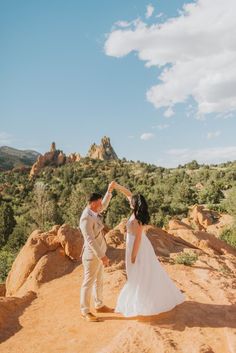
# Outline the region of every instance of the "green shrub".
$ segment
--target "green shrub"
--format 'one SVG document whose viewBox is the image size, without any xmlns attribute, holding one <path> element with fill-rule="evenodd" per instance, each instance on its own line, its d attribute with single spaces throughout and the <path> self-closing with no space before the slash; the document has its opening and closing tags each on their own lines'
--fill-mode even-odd
<svg viewBox="0 0 236 353">
<path fill-rule="evenodd" d="M 233 226 L 235 227 L 225 229 L 221 234 L 220 237 L 220 239 L 224 241 L 228 244 L 236 248 L 236 226 Z"/>
<path fill-rule="evenodd" d="M 5 280 L 11 268 L 17 253 L 16 252 L 12 252 L 3 248 L 0 251 L 0 281 L 1 283 L 5 282 Z"/>
<path fill-rule="evenodd" d="M 8 240 L 9 236 L 12 232 L 16 224 L 15 218 L 14 217 L 14 213 L 13 209 L 10 204 L 9 204 L 5 202 L 4 203 L 0 205 L 0 246 L 6 244 Z"/>
<path fill-rule="evenodd" d="M 228 213 L 235 217 L 236 219 L 236 187 L 233 187 L 229 192 L 227 197 L 223 204 Z"/>
<path fill-rule="evenodd" d="M 26 221 L 22 218 L 20 218 L 15 227 L 13 231 L 9 237 L 8 241 L 6 245 L 6 248 L 13 251 L 17 251 L 26 243 L 28 236 L 30 232 L 30 229 Z"/>
<path fill-rule="evenodd" d="M 182 252 L 175 257 L 174 262 L 176 264 L 183 264 L 189 266 L 193 265 L 196 261 L 197 261 L 198 257 L 196 254 L 192 253 L 193 254 L 187 253 Z"/>
</svg>

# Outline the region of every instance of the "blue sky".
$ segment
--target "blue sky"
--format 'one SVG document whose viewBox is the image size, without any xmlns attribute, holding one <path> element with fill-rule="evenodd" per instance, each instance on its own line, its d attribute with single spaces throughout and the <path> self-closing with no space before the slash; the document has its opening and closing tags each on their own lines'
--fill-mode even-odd
<svg viewBox="0 0 236 353">
<path fill-rule="evenodd" d="M 0 0 L 0 145 L 6 145 L 22 149 L 34 149 L 42 153 L 48 151 L 51 141 L 56 141 L 57 147 L 67 153 L 78 152 L 85 156 L 92 142 L 99 143 L 103 135 L 109 136 L 115 150 L 120 158 L 140 160 L 165 166 L 175 166 L 196 159 L 202 163 L 213 163 L 236 159 L 235 123 L 236 97 L 236 75 L 233 63 L 236 57 L 235 46 L 231 43 L 235 37 L 235 23 L 231 17 L 234 0 L 224 1 L 224 12 L 218 26 L 216 20 L 222 12 L 222 1 L 214 0 L 184 1 L 180 0 L 136 1 L 80 1 L 76 0 L 6 1 Z"/>
</svg>

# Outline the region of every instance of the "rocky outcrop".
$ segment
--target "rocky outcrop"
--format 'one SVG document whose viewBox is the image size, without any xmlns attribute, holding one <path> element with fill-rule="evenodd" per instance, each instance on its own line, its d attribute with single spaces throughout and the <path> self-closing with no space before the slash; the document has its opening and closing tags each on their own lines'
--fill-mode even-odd
<svg viewBox="0 0 236 353">
<path fill-rule="evenodd" d="M 220 237 L 222 232 L 227 228 L 231 228 L 234 224 L 234 217 L 230 215 L 226 214 L 220 214 L 220 216 L 217 221 L 213 224 L 208 226 L 206 229 L 207 232 L 213 234 L 217 237 Z"/>
<path fill-rule="evenodd" d="M 146 229 L 146 233 L 152 244 L 155 251 L 156 255 L 161 256 L 169 256 L 173 253 L 176 253 L 183 252 L 188 249 L 197 249 L 197 247 L 193 244 L 185 240 L 181 237 L 173 237 L 172 234 L 171 234 L 164 230 L 158 227 L 151 226 L 147 226 Z"/>
<path fill-rule="evenodd" d="M 36 162 L 33 165 L 30 171 L 30 178 L 37 176 L 43 168 L 47 166 L 58 167 L 63 165 L 69 163 L 79 162 L 82 157 L 79 153 L 72 153 L 67 156 L 61 150 L 57 150 L 55 142 L 52 142 L 49 153 L 48 151 L 43 155 L 39 155 Z M 110 142 L 110 137 L 103 137 L 100 145 L 93 144 L 90 149 L 87 156 L 93 159 L 108 160 L 117 160 L 118 158 Z"/>
<path fill-rule="evenodd" d="M 100 145 L 92 144 L 90 148 L 88 153 L 88 157 L 93 159 L 108 160 L 117 160 L 118 158 L 112 146 L 111 145 L 110 138 L 105 136 L 105 137 L 102 138 L 101 143 Z"/>
<path fill-rule="evenodd" d="M 70 163 L 79 162 L 81 160 L 82 156 L 78 153 L 72 153 L 66 157 L 66 163 Z"/>
<path fill-rule="evenodd" d="M 236 264 L 235 257 L 228 253 L 222 254 L 210 254 L 199 250 L 197 261 L 191 266 L 186 266 L 170 260 L 168 254 L 183 249 L 191 247 L 190 243 L 155 227 L 147 226 L 145 231 L 153 243 L 156 253 L 163 254 L 163 248 L 168 256 L 158 256 L 162 266 L 169 276 L 186 296 L 186 301 L 170 311 L 151 316 L 141 316 L 137 318 L 123 318 L 119 313 L 99 314 L 100 320 L 99 327 L 83 320 L 79 313 L 80 291 L 83 278 L 83 268 L 80 263 L 71 272 L 64 276 L 62 271 L 61 276 L 41 286 L 37 294 L 30 292 L 20 298 L 16 297 L 2 297 L 0 301 L 0 330 L 1 352 L 14 352 L 35 353 L 48 352 L 52 353 L 65 352 L 136 353 L 144 352 L 157 353 L 186 353 L 193 352 L 204 353 L 233 353 L 236 346 L 236 325 L 235 286 Z M 114 308 L 121 290 L 126 280 L 126 273 L 124 269 L 124 255 L 125 227 L 126 221 L 124 221 L 106 236 L 109 246 L 110 266 L 104 269 L 104 284 L 103 293 L 105 304 Z M 45 259 L 45 249 L 49 249 L 46 254 L 54 253 L 59 249 L 72 255 L 77 246 L 72 246 L 72 240 L 77 233 L 68 226 L 57 227 L 46 233 L 35 232 L 33 245 L 38 251 L 31 252 L 31 264 L 36 256 L 41 259 Z M 192 227 L 178 221 L 173 221 L 173 227 L 180 229 L 179 235 L 186 231 L 193 231 Z M 44 272 L 50 272 L 63 262 L 62 257 L 58 257 L 56 262 L 48 262 L 44 268 Z M 120 254 L 120 263 L 116 262 L 117 254 Z M 161 287 L 161 283 L 157 277 L 157 282 Z M 95 310 L 92 302 L 91 310 Z M 20 267 L 17 274 L 20 275 Z"/>
<path fill-rule="evenodd" d="M 217 211 L 207 209 L 204 205 L 194 205 L 189 208 L 189 213 L 187 218 L 183 218 L 182 221 L 196 230 L 203 231 L 213 234 L 217 237 L 219 237 L 224 229 L 232 226 L 234 222 L 234 218 L 227 214 L 216 212 Z"/>
<path fill-rule="evenodd" d="M 54 153 L 55 151 L 56 153 L 56 146 L 55 142 L 52 142 L 50 149 L 50 152 Z"/>
<path fill-rule="evenodd" d="M 27 307 L 36 297 L 36 293 L 31 291 L 27 293 L 27 294 L 20 298 L 14 297 L 1 297 L 0 300 L 0 333 L 3 328 L 5 329 L 12 325 L 11 324 L 11 323 L 17 321 L 18 323 L 18 318 L 26 306 Z M 1 333 L 0 335 L 0 343 L 1 341 Z"/>
<path fill-rule="evenodd" d="M 204 231 L 200 231 L 193 228 L 189 225 L 183 222 L 174 219 L 169 221 L 168 228 L 168 232 L 176 237 L 181 238 L 192 245 L 208 254 L 226 255 L 230 254 L 236 256 L 236 249 L 235 249 L 223 241 L 215 237 L 215 235 Z"/>
<path fill-rule="evenodd" d="M 28 238 L 26 243 L 21 250 L 15 260 L 6 280 L 6 296 L 22 296 L 31 290 L 37 292 L 37 291 L 41 284 L 63 275 L 71 271 L 74 266 L 74 262 L 71 260 L 79 261 L 83 243 L 82 235 L 79 230 L 72 228 L 68 225 L 65 224 L 61 226 L 55 226 L 48 232 L 42 232 L 39 230 L 34 231 Z"/>
<path fill-rule="evenodd" d="M 161 256 L 168 257 L 172 254 L 175 253 L 183 252 L 187 249 L 198 249 L 194 245 L 186 241 L 180 237 L 175 237 L 164 230 L 158 227 L 150 226 L 146 226 L 144 231 L 151 242 L 155 252 L 157 256 Z M 116 263 L 120 261 L 124 261 L 125 242 L 126 226 L 127 220 L 123 220 L 120 224 L 110 231 L 105 235 L 106 241 L 109 247 L 109 255 Z M 115 271 L 118 268 L 114 267 Z"/>
<path fill-rule="evenodd" d="M 56 167 L 65 164 L 66 160 L 66 156 L 61 150 L 57 150 L 55 142 L 54 141 L 51 145 L 50 152 L 46 152 L 44 155 L 40 155 L 37 160 L 33 165 L 30 172 L 30 178 L 37 176 L 42 169 L 47 166 L 52 166 Z"/>
<path fill-rule="evenodd" d="M 190 208 L 189 214 L 188 218 L 189 218 L 190 223 L 197 227 L 200 230 L 206 230 L 209 225 L 211 225 L 217 221 L 219 217 L 219 215 L 217 212 L 210 210 L 206 209 L 203 205 L 194 205 L 194 206 Z"/>
</svg>

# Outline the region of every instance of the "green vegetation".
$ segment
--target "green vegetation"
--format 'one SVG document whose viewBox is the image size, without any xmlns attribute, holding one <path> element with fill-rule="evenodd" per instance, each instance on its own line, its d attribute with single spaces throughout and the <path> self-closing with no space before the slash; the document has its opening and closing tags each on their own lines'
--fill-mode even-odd
<svg viewBox="0 0 236 353">
<path fill-rule="evenodd" d="M 54 224 L 68 223 L 77 228 L 81 213 L 86 204 L 86 194 L 95 191 L 105 194 L 109 181 L 115 180 L 129 188 L 133 193 L 140 192 L 145 196 L 148 202 L 151 216 L 151 223 L 161 227 L 168 224 L 169 219 L 174 216 L 180 219 L 187 216 L 189 206 L 199 203 L 205 203 L 213 209 L 228 212 L 236 217 L 236 163 L 230 162 L 219 165 L 201 166 L 195 161 L 174 169 L 168 169 L 140 162 L 126 161 L 125 159 L 116 161 L 103 161 L 84 158 L 81 161 L 56 168 L 46 167 L 35 180 L 30 180 L 28 171 L 24 170 L 20 171 L 0 172 L 0 248 L 1 260 L 0 265 L 1 279 L 5 278 L 9 264 L 27 239 L 28 235 L 36 228 L 46 231 Z M 105 216 L 105 221 L 109 227 L 113 227 L 130 214 L 130 207 L 124 196 L 115 192 Z M 233 245 L 235 244 L 235 229 L 223 233 L 223 239 Z M 201 184 L 201 188 L 197 188 L 197 184 Z"/>
<path fill-rule="evenodd" d="M 234 226 L 231 228 L 225 229 L 221 234 L 220 239 L 223 240 L 230 245 L 236 248 L 236 227 Z"/>
<path fill-rule="evenodd" d="M 3 249 L 0 250 L 0 283 L 3 283 L 5 280 L 10 270 L 16 255 L 15 253 L 10 251 L 3 248 Z"/>
<path fill-rule="evenodd" d="M 192 253 L 192 254 L 183 252 L 183 253 L 178 254 L 175 258 L 174 261 L 175 264 L 183 264 L 187 266 L 191 266 L 197 261 L 198 257 L 196 254 Z"/>
<path fill-rule="evenodd" d="M 227 198 L 222 202 L 223 206 L 229 214 L 233 215 L 236 220 L 236 186 L 234 186 L 228 193 Z M 234 247 L 236 247 L 236 221 L 235 224 L 230 228 L 225 229 L 222 233 L 220 238 L 226 242 L 230 245 Z"/>
</svg>

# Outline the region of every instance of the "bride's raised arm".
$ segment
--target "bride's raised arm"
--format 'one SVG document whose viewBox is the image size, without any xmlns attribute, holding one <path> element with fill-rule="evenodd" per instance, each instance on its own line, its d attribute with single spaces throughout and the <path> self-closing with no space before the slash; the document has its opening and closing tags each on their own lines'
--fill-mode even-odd
<svg viewBox="0 0 236 353">
<path fill-rule="evenodd" d="M 125 187 L 121 185 L 116 182 L 115 183 L 114 189 L 118 190 L 125 195 L 128 199 L 129 200 L 131 199 L 132 195 L 131 191 Z"/>
</svg>

